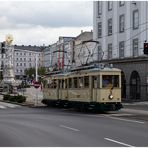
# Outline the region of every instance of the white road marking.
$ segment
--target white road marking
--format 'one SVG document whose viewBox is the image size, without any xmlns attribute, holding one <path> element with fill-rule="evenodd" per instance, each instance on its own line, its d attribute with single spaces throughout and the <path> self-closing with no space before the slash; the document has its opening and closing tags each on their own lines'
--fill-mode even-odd
<svg viewBox="0 0 148 148">
<path fill-rule="evenodd" d="M 117 117 L 113 117 L 106 115 L 103 116 L 108 117 L 112 119 L 124 121 L 128 122 L 132 122 L 137 123 L 144 124 L 145 122 L 134 120 L 125 119 Z"/>
<path fill-rule="evenodd" d="M 12 108 L 19 107 L 19 105 L 12 104 L 3 102 L 0 102 L 0 104 L 6 107 Z"/>
<path fill-rule="evenodd" d="M 110 115 L 118 117 L 119 116 L 130 116 L 134 114 L 130 114 L 122 113 L 120 114 L 110 114 Z"/>
<path fill-rule="evenodd" d="M 6 107 L 4 106 L 0 106 L 0 109 L 6 109 Z"/>
<path fill-rule="evenodd" d="M 116 143 L 126 146 L 131 147 L 136 147 L 122 142 L 121 142 L 108 138 L 103 138 L 106 140 Z"/>
<path fill-rule="evenodd" d="M 68 129 L 75 131 L 77 131 L 77 132 L 81 130 L 77 129 L 63 125 L 60 125 L 60 127 Z"/>
</svg>

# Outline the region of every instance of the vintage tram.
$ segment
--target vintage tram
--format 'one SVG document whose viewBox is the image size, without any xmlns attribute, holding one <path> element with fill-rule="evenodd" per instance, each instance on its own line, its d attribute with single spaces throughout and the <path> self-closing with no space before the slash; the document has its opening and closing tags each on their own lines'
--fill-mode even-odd
<svg viewBox="0 0 148 148">
<path fill-rule="evenodd" d="M 77 108 L 81 110 L 85 110 L 106 111 L 116 111 L 122 108 L 121 99 L 121 70 L 116 68 L 113 68 L 112 65 L 98 64 L 98 65 L 79 67 L 66 72 L 60 72 L 58 71 L 52 72 L 46 75 L 44 79 L 43 94 L 44 99 L 42 100 L 42 104 L 43 103 L 50 106 L 55 106 L 71 108 Z"/>
</svg>

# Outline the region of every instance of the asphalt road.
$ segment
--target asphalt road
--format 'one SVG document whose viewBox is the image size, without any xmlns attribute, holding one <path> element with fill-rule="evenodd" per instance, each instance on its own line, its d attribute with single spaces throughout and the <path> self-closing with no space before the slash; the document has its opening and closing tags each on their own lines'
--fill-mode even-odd
<svg viewBox="0 0 148 148">
<path fill-rule="evenodd" d="M 9 107 L 0 109 L 0 146 L 15 147 L 42 147 L 46 146 L 51 147 L 57 146 L 58 147 L 93 147 L 95 146 L 100 147 L 117 147 L 132 146 L 141 147 L 148 146 L 148 121 L 133 119 L 126 117 L 127 113 L 126 114 L 121 112 L 117 113 L 102 114 L 98 114 L 82 113 L 72 110 L 68 110 L 52 108 L 43 107 L 37 108 L 21 107 L 16 106 L 12 108 Z"/>
</svg>

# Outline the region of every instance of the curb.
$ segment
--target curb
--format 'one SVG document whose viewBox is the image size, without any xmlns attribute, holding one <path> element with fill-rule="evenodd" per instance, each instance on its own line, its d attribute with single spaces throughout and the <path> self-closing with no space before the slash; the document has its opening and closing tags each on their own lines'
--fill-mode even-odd
<svg viewBox="0 0 148 148">
<path fill-rule="evenodd" d="M 139 114 L 148 115 L 148 111 L 135 109 L 124 108 L 122 109 L 121 110 L 121 111 L 130 113 L 134 113 Z"/>
<path fill-rule="evenodd" d="M 34 105 L 33 103 L 29 103 L 25 102 L 26 103 L 20 103 L 8 101 L 4 100 L 0 100 L 0 102 L 10 103 L 13 104 L 23 106 L 32 107 L 30 108 L 35 108 L 45 106 L 43 105 Z"/>
<path fill-rule="evenodd" d="M 0 100 L 0 102 L 10 103 L 13 104 L 23 106 L 30 106 L 34 104 L 26 104 L 14 102 L 2 100 Z"/>
</svg>

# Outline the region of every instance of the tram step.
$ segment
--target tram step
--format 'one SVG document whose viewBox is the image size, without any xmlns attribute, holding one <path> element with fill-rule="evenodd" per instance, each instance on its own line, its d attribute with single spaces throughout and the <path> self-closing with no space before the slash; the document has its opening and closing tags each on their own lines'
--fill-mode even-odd
<svg viewBox="0 0 148 148">
<path fill-rule="evenodd" d="M 92 110 L 95 108 L 90 107 L 87 109 Z"/>
<path fill-rule="evenodd" d="M 96 106 L 94 104 L 90 104 L 89 106 L 94 106 L 92 107 Z"/>
</svg>

